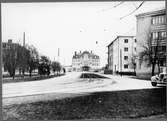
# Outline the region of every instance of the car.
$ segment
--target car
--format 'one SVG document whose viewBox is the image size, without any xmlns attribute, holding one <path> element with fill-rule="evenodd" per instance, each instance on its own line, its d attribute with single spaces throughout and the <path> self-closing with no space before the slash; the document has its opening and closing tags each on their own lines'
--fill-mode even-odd
<svg viewBox="0 0 167 121">
<path fill-rule="evenodd" d="M 161 73 L 158 75 L 152 76 L 151 78 L 151 82 L 152 86 L 157 86 L 157 84 L 162 84 L 166 86 L 167 84 L 167 73 Z"/>
</svg>

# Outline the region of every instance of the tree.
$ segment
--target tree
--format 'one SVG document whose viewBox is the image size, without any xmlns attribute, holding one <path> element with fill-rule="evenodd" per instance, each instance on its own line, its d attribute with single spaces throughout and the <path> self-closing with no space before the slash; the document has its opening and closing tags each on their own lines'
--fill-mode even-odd
<svg viewBox="0 0 167 121">
<path fill-rule="evenodd" d="M 154 40 L 151 35 L 152 35 L 150 31 L 147 34 L 147 38 L 146 43 L 145 43 L 142 45 L 143 49 L 143 51 L 139 53 L 140 61 L 140 65 L 143 61 L 147 61 L 148 63 L 147 65 L 152 67 L 152 76 L 153 76 L 155 72 L 155 67 L 157 63 L 158 66 L 158 70 L 160 74 L 160 58 L 162 55 L 166 55 L 163 53 L 163 54 L 159 51 L 160 45 L 160 40 L 159 36 L 160 38 L 159 32 L 158 35 Z"/>
<path fill-rule="evenodd" d="M 134 71 L 134 74 L 136 74 L 136 67 L 137 55 L 136 54 L 132 54 L 132 55 L 130 59 L 130 64 L 132 67 Z"/>
<path fill-rule="evenodd" d="M 57 76 L 60 72 L 61 70 L 61 64 L 59 62 L 53 61 L 52 64 L 52 69 L 55 75 L 55 72 L 57 72 Z"/>
<path fill-rule="evenodd" d="M 18 51 L 18 60 L 19 66 L 18 64 L 19 68 L 21 74 L 22 73 L 23 78 L 24 78 L 24 74 L 28 67 L 28 61 L 30 57 L 30 54 L 28 49 L 24 46 L 19 46 Z"/>
<path fill-rule="evenodd" d="M 32 71 L 38 68 L 39 60 L 39 55 L 37 50 L 32 44 L 31 46 L 27 46 L 27 47 L 29 51 L 28 65 L 29 76 L 31 77 L 32 73 Z"/>
<path fill-rule="evenodd" d="M 39 62 L 38 69 L 38 73 L 41 75 L 48 75 L 49 77 L 50 73 L 50 70 L 51 62 L 48 57 L 45 56 L 41 56 Z"/>
<path fill-rule="evenodd" d="M 18 54 L 20 53 L 18 53 L 20 48 L 21 48 L 21 46 L 17 44 L 10 44 L 8 49 L 4 50 L 3 55 L 3 59 L 4 67 L 8 72 L 11 77 L 13 77 L 14 80 L 15 76 L 15 72 L 17 67 L 18 67 L 19 63 L 18 59 L 19 60 Z"/>
</svg>

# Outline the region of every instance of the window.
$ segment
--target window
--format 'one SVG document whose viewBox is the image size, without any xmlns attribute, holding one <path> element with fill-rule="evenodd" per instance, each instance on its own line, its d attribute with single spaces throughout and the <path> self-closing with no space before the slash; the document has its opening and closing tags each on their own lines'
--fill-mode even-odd
<svg viewBox="0 0 167 121">
<path fill-rule="evenodd" d="M 166 52 L 166 46 L 162 46 L 162 51 L 165 52 Z"/>
<path fill-rule="evenodd" d="M 136 47 L 134 49 L 136 52 Z"/>
<path fill-rule="evenodd" d="M 124 69 L 128 69 L 128 64 L 124 64 Z"/>
<path fill-rule="evenodd" d="M 158 37 L 158 32 L 153 32 L 152 35 L 152 39 L 157 39 Z"/>
<path fill-rule="evenodd" d="M 161 38 L 165 38 L 166 36 L 166 32 L 164 31 L 162 32 L 160 32 L 160 34 Z"/>
<path fill-rule="evenodd" d="M 164 24 L 165 22 L 165 18 L 166 20 L 165 16 L 160 15 L 162 16 L 157 16 L 152 18 L 152 23 L 153 25 Z"/>
<path fill-rule="evenodd" d="M 128 56 L 124 56 L 124 60 L 128 60 Z"/>
<path fill-rule="evenodd" d="M 6 48 L 6 44 L 3 44 L 3 48 Z"/>
<path fill-rule="evenodd" d="M 137 41 L 137 39 L 135 39 L 135 44 Z"/>
<path fill-rule="evenodd" d="M 128 51 L 128 48 L 126 47 L 125 46 L 124 51 Z"/>
<path fill-rule="evenodd" d="M 128 39 L 124 39 L 124 43 L 128 43 Z"/>
</svg>

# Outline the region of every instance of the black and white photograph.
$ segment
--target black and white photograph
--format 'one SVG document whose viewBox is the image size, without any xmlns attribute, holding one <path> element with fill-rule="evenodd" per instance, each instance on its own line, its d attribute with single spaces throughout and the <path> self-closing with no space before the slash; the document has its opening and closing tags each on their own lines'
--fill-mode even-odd
<svg viewBox="0 0 167 121">
<path fill-rule="evenodd" d="M 167 37 L 166 22 L 167 24 L 165 1 L 160 1 L 89 1 L 81 2 L 77 1 L 73 2 L 31 2 L 1 3 L 1 36 L 2 76 L 2 114 L 3 120 L 106 120 L 129 119 L 166 119 L 166 96 L 167 74 Z"/>
</svg>

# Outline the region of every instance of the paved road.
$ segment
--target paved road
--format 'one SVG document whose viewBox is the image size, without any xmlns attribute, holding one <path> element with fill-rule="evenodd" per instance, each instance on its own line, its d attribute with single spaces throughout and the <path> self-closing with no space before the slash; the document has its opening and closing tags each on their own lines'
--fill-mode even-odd
<svg viewBox="0 0 167 121">
<path fill-rule="evenodd" d="M 41 94 L 56 93 L 70 93 L 79 94 L 92 92 L 101 91 L 110 91 L 125 90 L 140 89 L 153 88 L 151 85 L 150 81 L 146 81 L 135 79 L 134 79 L 127 77 L 114 76 L 110 75 L 104 75 L 106 76 L 110 78 L 110 79 L 97 80 L 89 82 L 91 81 L 85 79 L 81 79 L 78 77 L 82 74 L 79 72 L 70 72 L 72 73 L 67 73 L 65 76 L 57 77 L 41 81 L 24 82 L 3 84 L 3 89 L 2 94 L 3 92 L 3 98 L 20 96 L 35 95 Z"/>
</svg>

